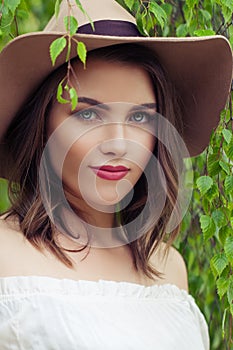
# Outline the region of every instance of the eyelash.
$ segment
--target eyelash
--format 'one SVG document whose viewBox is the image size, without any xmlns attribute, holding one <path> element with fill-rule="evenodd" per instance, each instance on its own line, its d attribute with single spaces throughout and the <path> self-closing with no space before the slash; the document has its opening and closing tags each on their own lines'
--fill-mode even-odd
<svg viewBox="0 0 233 350">
<path fill-rule="evenodd" d="M 89 123 L 97 121 L 95 120 L 97 119 L 101 119 L 96 111 L 92 109 L 88 109 L 83 111 L 82 110 L 74 114 L 74 116 L 78 118 L 84 120 L 82 121 Z M 145 119 L 146 117 L 146 121 L 142 121 L 136 122 L 138 121 L 132 121 L 135 122 L 137 124 L 145 124 L 151 122 L 153 118 L 154 120 L 154 115 L 152 115 L 146 112 L 142 112 L 141 111 L 137 112 L 134 112 L 129 118 L 129 119 L 134 117 L 137 115 L 142 115 Z M 85 112 L 87 112 L 95 114 L 96 117 L 97 115 L 97 118 L 93 118 L 87 119 L 83 117 L 83 116 Z"/>
<path fill-rule="evenodd" d="M 138 122 L 136 121 L 137 124 L 141 124 L 150 123 L 148 122 L 152 121 L 153 117 L 152 115 L 146 112 L 136 112 L 130 117 L 135 117 L 137 115 L 141 115 L 145 118 L 143 119 L 147 118 L 146 119 L 145 121 L 140 121 Z"/>
<path fill-rule="evenodd" d="M 94 121 L 97 119 L 92 120 L 94 119 L 87 119 L 83 118 L 83 116 L 85 112 L 89 112 L 94 113 L 97 117 L 98 115 L 94 110 L 90 109 L 89 109 L 87 110 L 82 111 L 82 110 L 77 113 L 75 113 L 75 117 L 79 117 L 78 118 L 83 120 L 84 121 L 89 123 Z"/>
</svg>

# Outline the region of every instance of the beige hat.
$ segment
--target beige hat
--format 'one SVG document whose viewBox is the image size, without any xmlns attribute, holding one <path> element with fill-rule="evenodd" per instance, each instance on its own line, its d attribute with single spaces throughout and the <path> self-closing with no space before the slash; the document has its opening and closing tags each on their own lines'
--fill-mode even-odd
<svg viewBox="0 0 233 350">
<path fill-rule="evenodd" d="M 154 51 L 157 57 L 165 69 L 179 94 L 182 98 L 184 106 L 183 120 L 184 124 L 184 138 L 191 155 L 197 155 L 207 146 L 211 132 L 218 124 L 220 112 L 224 107 L 229 93 L 232 76 L 232 52 L 228 41 L 222 36 L 177 38 L 169 37 L 156 37 L 150 38 L 140 36 L 135 23 L 135 19 L 122 7 L 114 0 L 81 0 L 82 5 L 94 23 L 95 31 L 93 32 L 88 19 L 78 7 L 75 0 L 71 0 L 71 15 L 77 18 L 79 26 L 78 33 L 74 35 L 76 39 L 85 43 L 88 51 L 105 46 L 123 43 L 137 43 L 148 47 Z M 28 97 L 42 82 L 46 76 L 66 60 L 66 51 L 57 59 L 56 65 L 52 67 L 49 51 L 49 47 L 53 40 L 64 34 L 66 30 L 62 19 L 69 14 L 67 1 L 63 0 L 61 4 L 58 18 L 52 17 L 44 31 L 31 33 L 19 36 L 9 43 L 0 54 L 0 141 L 4 143 L 3 136 L 13 117 Z M 72 45 L 71 58 L 77 56 L 75 46 Z"/>
</svg>

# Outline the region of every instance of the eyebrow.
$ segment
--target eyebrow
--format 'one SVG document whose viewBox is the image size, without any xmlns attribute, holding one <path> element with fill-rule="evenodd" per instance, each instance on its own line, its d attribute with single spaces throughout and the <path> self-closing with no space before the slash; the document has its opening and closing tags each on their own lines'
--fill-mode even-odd
<svg viewBox="0 0 233 350">
<path fill-rule="evenodd" d="M 78 100 L 79 103 L 84 103 L 88 104 L 92 106 L 98 105 L 98 107 L 103 109 L 106 110 L 110 110 L 109 106 L 106 104 L 94 99 L 87 97 L 79 97 Z M 145 108 L 154 109 L 156 109 L 157 104 L 155 103 L 143 103 L 145 104 L 136 105 L 131 108 L 130 111 L 133 111 Z"/>
<path fill-rule="evenodd" d="M 145 104 L 136 105 L 132 107 L 131 111 L 143 109 L 142 110 L 145 108 L 154 109 L 156 109 L 157 104 L 155 103 L 143 103 Z"/>
<path fill-rule="evenodd" d="M 109 110 L 110 108 L 105 104 L 101 102 L 91 98 L 85 97 L 78 97 L 78 103 L 85 103 L 93 106 L 98 105 L 98 107 L 99 107 L 105 110 Z"/>
</svg>

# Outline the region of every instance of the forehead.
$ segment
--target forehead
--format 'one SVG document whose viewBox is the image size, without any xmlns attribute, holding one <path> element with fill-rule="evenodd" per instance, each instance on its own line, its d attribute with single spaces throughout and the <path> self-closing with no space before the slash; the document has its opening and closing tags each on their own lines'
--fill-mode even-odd
<svg viewBox="0 0 233 350">
<path fill-rule="evenodd" d="M 73 63 L 73 67 L 75 75 L 72 76 L 72 84 L 74 84 L 79 96 L 86 96 L 104 102 L 126 102 L 136 104 L 147 103 L 151 103 L 155 102 L 155 98 L 154 91 L 151 79 L 148 73 L 144 69 L 133 64 L 127 64 L 120 62 L 110 62 L 96 58 L 92 58 L 87 61 L 86 69 L 84 69 L 82 64 L 77 61 Z"/>
</svg>

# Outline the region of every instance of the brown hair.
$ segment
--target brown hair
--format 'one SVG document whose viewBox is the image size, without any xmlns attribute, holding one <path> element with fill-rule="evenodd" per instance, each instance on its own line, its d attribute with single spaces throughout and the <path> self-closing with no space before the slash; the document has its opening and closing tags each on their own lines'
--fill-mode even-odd
<svg viewBox="0 0 233 350">
<path fill-rule="evenodd" d="M 7 212 L 7 217 L 17 215 L 21 230 L 27 238 L 36 248 L 40 249 L 45 246 L 67 266 L 72 267 L 72 263 L 65 252 L 66 250 L 57 243 L 54 237 L 55 227 L 48 216 L 42 202 L 39 186 L 39 168 L 42 155 L 46 142 L 46 121 L 52 107 L 56 100 L 56 92 L 58 84 L 66 75 L 67 63 L 50 74 L 34 94 L 28 100 L 17 114 L 9 127 L 5 136 L 8 159 L 7 176 L 9 180 L 9 196 L 11 203 L 11 207 Z M 141 218 L 140 227 L 134 229 L 141 232 L 138 238 L 129 243 L 136 269 L 141 270 L 147 277 L 160 276 L 159 272 L 149 262 L 150 257 L 162 241 L 166 240 L 169 247 L 179 232 L 179 224 L 167 237 L 166 233 L 167 225 L 176 202 L 178 191 L 178 176 L 175 164 L 169 152 L 163 143 L 157 140 L 154 154 L 161 166 L 167 183 L 167 188 L 165 205 L 159 218 L 155 220 L 153 210 L 156 206 L 156 201 L 152 194 L 156 192 L 156 185 L 153 179 L 153 173 L 149 174 L 149 181 L 143 174 L 134 188 L 134 195 L 129 205 L 124 208 L 118 216 L 118 224 L 124 225 L 130 222 L 141 213 L 146 202 L 148 199 L 150 211 L 145 217 Z M 164 116 L 175 126 L 179 133 L 182 133 L 182 127 L 178 99 L 166 74 L 150 49 L 136 44 L 123 44 L 94 50 L 88 53 L 88 57 L 99 58 L 104 60 L 136 65 L 147 71 L 152 81 L 155 95 L 158 106 L 158 112 Z M 155 186 L 148 192 L 148 181 Z M 172 140 L 172 136 L 168 132 L 167 137 Z M 126 232 L 129 238 L 132 232 Z M 87 246 L 84 247 L 76 251 L 84 250 Z M 166 133 L 166 129 L 160 131 Z"/>
</svg>

